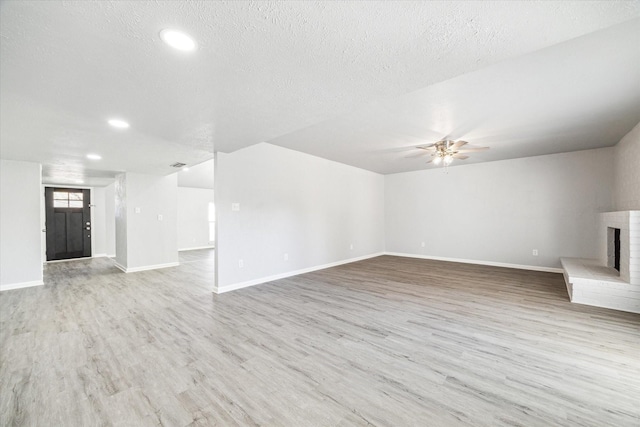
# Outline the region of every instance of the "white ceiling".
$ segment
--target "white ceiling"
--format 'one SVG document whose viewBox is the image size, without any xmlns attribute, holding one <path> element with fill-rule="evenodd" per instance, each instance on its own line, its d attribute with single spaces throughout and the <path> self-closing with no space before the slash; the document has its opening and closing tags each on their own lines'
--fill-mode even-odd
<svg viewBox="0 0 640 427">
<path fill-rule="evenodd" d="M 120 171 L 163 174 L 174 172 L 168 165 L 178 160 L 193 166 L 211 158 L 214 150 L 229 152 L 264 140 L 382 173 L 423 168 L 421 161 L 403 158 L 406 148 L 447 136 L 470 139 L 476 145 L 490 145 L 492 149 L 471 159 L 487 160 L 611 145 L 638 120 L 638 54 L 631 47 L 638 42 L 637 21 L 610 28 L 640 16 L 639 1 L 549 2 L 214 2 L 113 1 L 79 2 L 4 1 L 0 3 L 0 154 L 1 158 L 42 162 L 48 182 L 81 181 L 100 186 Z M 169 49 L 157 36 L 166 27 L 181 28 L 196 38 L 200 49 L 191 55 Z M 118 132 L 106 125 L 106 119 L 117 116 L 129 120 L 132 129 Z M 103 155 L 102 161 L 89 161 L 84 156 L 91 151 Z M 617 66 L 606 67 L 611 59 Z"/>
</svg>

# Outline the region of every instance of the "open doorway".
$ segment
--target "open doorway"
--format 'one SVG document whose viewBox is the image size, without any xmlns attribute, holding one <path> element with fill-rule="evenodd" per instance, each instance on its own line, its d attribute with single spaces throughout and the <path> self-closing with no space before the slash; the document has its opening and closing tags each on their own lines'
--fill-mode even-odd
<svg viewBox="0 0 640 427">
<path fill-rule="evenodd" d="M 180 263 L 200 261 L 211 265 L 207 266 L 213 269 L 215 261 L 215 218 L 214 195 L 214 161 L 212 159 L 191 167 L 187 170 L 183 169 L 178 174 L 178 204 L 177 215 L 178 229 L 177 238 Z"/>
</svg>

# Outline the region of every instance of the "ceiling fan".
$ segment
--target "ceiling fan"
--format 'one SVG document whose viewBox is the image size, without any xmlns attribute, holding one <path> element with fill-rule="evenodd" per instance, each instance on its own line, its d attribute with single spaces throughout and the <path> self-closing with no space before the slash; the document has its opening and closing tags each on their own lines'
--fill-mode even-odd
<svg viewBox="0 0 640 427">
<path fill-rule="evenodd" d="M 467 153 L 489 150 L 489 147 L 477 147 L 465 146 L 469 143 L 465 141 L 442 140 L 433 144 L 415 147 L 417 148 L 431 153 L 432 159 L 428 163 L 433 163 L 437 165 L 442 164 L 447 167 L 455 159 L 464 160 L 468 158 Z"/>
</svg>

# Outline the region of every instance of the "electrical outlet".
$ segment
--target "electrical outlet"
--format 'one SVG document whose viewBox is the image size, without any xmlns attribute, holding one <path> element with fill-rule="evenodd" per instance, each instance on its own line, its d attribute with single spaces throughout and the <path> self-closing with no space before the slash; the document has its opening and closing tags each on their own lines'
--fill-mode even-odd
<svg viewBox="0 0 640 427">
<path fill-rule="evenodd" d="M 238 264 L 239 268 L 243 268 L 244 266 L 244 264 L 243 259 L 239 259 Z"/>
<path fill-rule="evenodd" d="M 424 249 L 425 245 L 425 242 L 423 242 L 425 241 L 421 242 L 421 247 L 423 247 Z"/>
<path fill-rule="evenodd" d="M 537 249 L 533 249 L 532 254 L 534 256 L 538 256 L 538 251 Z"/>
<path fill-rule="evenodd" d="M 158 221 L 162 221 L 163 220 L 163 216 L 162 214 L 158 214 L 157 217 Z"/>
<path fill-rule="evenodd" d="M 135 207 L 134 212 L 137 214 L 141 213 L 141 208 L 139 207 Z"/>
<path fill-rule="evenodd" d="M 353 250 L 354 248 L 354 246 L 352 242 L 350 245 L 350 250 Z"/>
<path fill-rule="evenodd" d="M 285 253 L 283 257 L 284 261 L 288 261 L 289 257 L 288 253 Z"/>
<path fill-rule="evenodd" d="M 232 203 L 231 208 L 232 211 L 240 211 L 240 203 Z"/>
</svg>

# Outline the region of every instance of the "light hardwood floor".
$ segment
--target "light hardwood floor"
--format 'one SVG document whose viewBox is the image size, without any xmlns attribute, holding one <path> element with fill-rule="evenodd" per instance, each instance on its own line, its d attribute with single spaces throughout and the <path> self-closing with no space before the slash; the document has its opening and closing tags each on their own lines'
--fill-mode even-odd
<svg viewBox="0 0 640 427">
<path fill-rule="evenodd" d="M 152 425 L 395 426 L 640 426 L 640 315 L 570 304 L 561 275 L 385 256 L 220 295 L 211 294 L 213 271 L 210 250 L 184 253 L 180 267 L 128 274 L 121 273 L 107 258 L 47 265 L 45 273 L 46 286 L 0 293 L 0 395 L 1 425 L 50 426 Z"/>
</svg>

